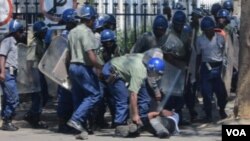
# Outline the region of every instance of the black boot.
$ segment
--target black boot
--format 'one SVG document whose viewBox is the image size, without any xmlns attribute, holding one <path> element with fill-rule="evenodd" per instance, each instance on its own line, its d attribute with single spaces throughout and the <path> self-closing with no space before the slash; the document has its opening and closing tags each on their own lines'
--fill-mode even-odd
<svg viewBox="0 0 250 141">
<path fill-rule="evenodd" d="M 206 123 L 212 123 L 213 122 L 212 115 L 212 111 L 205 111 L 206 115 L 203 119 L 203 122 Z"/>
<path fill-rule="evenodd" d="M 224 109 L 220 109 L 219 112 L 221 120 L 222 119 L 224 119 L 228 117 L 228 116 L 225 111 Z"/>
<path fill-rule="evenodd" d="M 13 124 L 11 119 L 4 119 L 2 125 L 1 129 L 7 131 L 16 131 L 20 128 L 17 127 Z"/>
<path fill-rule="evenodd" d="M 24 116 L 24 120 L 28 122 L 32 127 L 32 128 L 39 129 L 45 129 L 49 127 L 42 121 L 40 121 L 40 116 L 38 115 L 32 115 L 28 113 Z"/>
<path fill-rule="evenodd" d="M 82 133 L 73 128 L 67 125 L 67 120 L 66 120 L 62 118 L 59 119 L 58 131 L 59 133 L 70 134 L 79 134 Z"/>
<path fill-rule="evenodd" d="M 198 118 L 198 113 L 193 109 L 189 109 L 190 119 L 191 124 L 192 122 L 196 122 L 198 120 L 197 116 Z"/>
</svg>

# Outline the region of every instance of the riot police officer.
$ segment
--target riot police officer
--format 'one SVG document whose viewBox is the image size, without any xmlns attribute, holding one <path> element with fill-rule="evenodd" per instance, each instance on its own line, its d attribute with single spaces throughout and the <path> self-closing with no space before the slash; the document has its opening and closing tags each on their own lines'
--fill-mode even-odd
<svg viewBox="0 0 250 141">
<path fill-rule="evenodd" d="M 215 23 L 211 17 L 204 17 L 201 22 L 201 28 L 203 32 L 203 34 L 202 35 L 198 37 L 196 44 L 197 50 L 197 60 L 198 64 L 200 64 L 197 68 L 197 70 L 200 65 L 200 75 L 201 91 L 203 98 L 204 105 L 203 106 L 203 111 L 204 109 L 206 116 L 205 114 L 204 122 L 211 122 L 213 121 L 212 112 L 212 101 L 213 93 L 215 93 L 217 98 L 217 102 L 219 107 L 219 111 L 221 119 L 223 119 L 227 117 L 225 110 L 226 105 L 227 101 L 227 95 L 224 83 L 222 80 L 221 75 L 223 56 L 223 52 L 225 48 L 225 40 L 223 36 L 217 33 L 216 34 L 214 30 L 215 26 Z"/>
<path fill-rule="evenodd" d="M 57 114 L 59 118 L 59 121 L 58 132 L 64 133 L 68 133 L 72 131 L 74 131 L 66 124 L 72 115 L 73 111 L 73 104 L 72 93 L 68 90 L 59 85 L 58 86 L 57 92 L 58 98 Z M 70 8 L 63 11 L 62 18 L 61 24 L 63 24 L 66 26 L 65 30 L 62 31 L 61 36 L 65 37 L 64 38 L 68 39 L 68 35 L 71 30 L 75 27 L 76 27 L 78 23 L 76 10 L 74 9 Z M 69 59 L 69 55 L 67 59 L 68 61 Z M 69 65 L 68 63 L 67 61 L 67 65 Z"/>
<path fill-rule="evenodd" d="M 9 25 L 9 34 L 2 40 L 0 48 L 0 78 L 1 86 L 3 91 L 2 108 L 1 114 L 3 121 L 2 126 L 2 130 L 13 131 L 19 130 L 18 129 L 12 122 L 12 120 L 15 115 L 15 110 L 19 103 L 19 97 L 17 88 L 16 83 L 17 72 L 18 66 L 17 49 L 17 45 L 16 45 L 21 39 L 23 31 L 23 25 L 19 22 L 16 20 L 12 20 Z"/>
<path fill-rule="evenodd" d="M 153 32 L 147 32 L 142 35 L 138 38 L 136 42 L 132 48 L 130 52 L 133 53 L 142 53 L 152 48 L 159 47 L 160 47 L 166 42 L 167 36 L 168 21 L 167 20 L 164 15 L 157 15 L 154 20 L 152 30 L 153 28 Z"/>
<path fill-rule="evenodd" d="M 47 100 L 48 97 L 47 84 L 45 77 L 38 69 L 38 64 L 42 58 L 46 50 L 46 46 L 44 40 L 46 33 L 48 29 L 44 22 L 43 21 L 39 21 L 35 23 L 34 23 L 33 27 L 34 37 L 29 46 L 30 46 L 27 52 L 27 56 L 26 58 L 27 62 L 27 66 L 29 73 L 34 73 L 33 71 L 37 72 L 40 75 L 37 77 L 31 77 L 30 79 L 30 83 L 35 82 L 40 82 L 40 85 L 41 91 L 32 93 L 32 102 L 31 106 L 29 110 L 26 114 L 24 118 L 33 128 L 47 128 L 47 126 L 44 122 L 40 121 L 40 116 L 42 112 L 43 102 Z M 43 90 L 47 89 L 46 90 L 46 91 Z M 39 79 L 37 80 L 34 79 Z"/>
<path fill-rule="evenodd" d="M 86 139 L 88 138 L 88 134 L 83 125 L 87 120 L 89 113 L 102 97 L 99 84 L 98 78 L 96 74 L 94 73 L 93 69 L 94 67 L 97 71 L 102 69 L 102 64 L 98 63 L 96 55 L 94 51 L 98 48 L 98 44 L 96 42 L 94 34 L 92 30 L 97 14 L 93 7 L 89 5 L 83 5 L 80 10 L 78 17 L 80 18 L 80 22 L 75 28 L 71 30 L 68 36 L 70 56 L 71 57 L 70 61 L 69 70 L 69 76 L 72 83 L 72 95 L 74 107 L 74 112 L 67 124 L 77 130 L 81 131 L 82 138 Z"/>
</svg>

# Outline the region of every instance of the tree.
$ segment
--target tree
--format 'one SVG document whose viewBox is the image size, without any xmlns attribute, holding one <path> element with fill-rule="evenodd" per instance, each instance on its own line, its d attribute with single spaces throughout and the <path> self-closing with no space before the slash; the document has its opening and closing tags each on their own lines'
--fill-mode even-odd
<svg viewBox="0 0 250 141">
<path fill-rule="evenodd" d="M 240 39 L 240 44 L 239 63 L 239 77 L 237 95 L 235 107 L 235 115 L 238 116 L 243 119 L 250 119 L 250 88 L 249 90 L 250 84 L 250 21 L 249 17 L 250 9 L 250 1 L 248 0 L 241 0 L 241 4 L 242 8 L 241 12 Z"/>
</svg>

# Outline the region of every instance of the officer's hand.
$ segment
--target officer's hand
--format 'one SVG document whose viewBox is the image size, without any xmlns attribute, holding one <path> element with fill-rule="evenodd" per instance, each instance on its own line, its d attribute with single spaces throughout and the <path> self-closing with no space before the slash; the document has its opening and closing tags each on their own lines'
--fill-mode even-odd
<svg viewBox="0 0 250 141">
<path fill-rule="evenodd" d="M 5 74 L 1 73 L 0 74 L 0 82 L 4 82 L 5 80 Z"/>
<path fill-rule="evenodd" d="M 138 124 L 136 125 L 141 125 L 142 123 L 142 122 L 139 115 L 137 114 L 133 116 L 132 119 L 133 123 Z"/>
</svg>

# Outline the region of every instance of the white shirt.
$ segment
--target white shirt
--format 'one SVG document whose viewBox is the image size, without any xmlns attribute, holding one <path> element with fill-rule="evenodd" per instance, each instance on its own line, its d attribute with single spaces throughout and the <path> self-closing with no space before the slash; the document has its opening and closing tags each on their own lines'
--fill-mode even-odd
<svg viewBox="0 0 250 141">
<path fill-rule="evenodd" d="M 1 43 L 0 50 L 0 55 L 6 56 L 6 63 L 5 67 L 13 67 L 18 68 L 18 52 L 16 42 L 17 44 L 17 42 L 14 37 L 9 37 L 4 39 L 3 39 Z"/>
<path fill-rule="evenodd" d="M 223 54 L 225 46 L 225 40 L 223 36 L 218 34 L 219 33 L 215 33 L 214 37 L 210 40 L 203 34 L 197 38 L 196 44 L 197 50 L 197 55 L 202 55 L 202 62 L 219 62 L 223 61 Z"/>
</svg>

